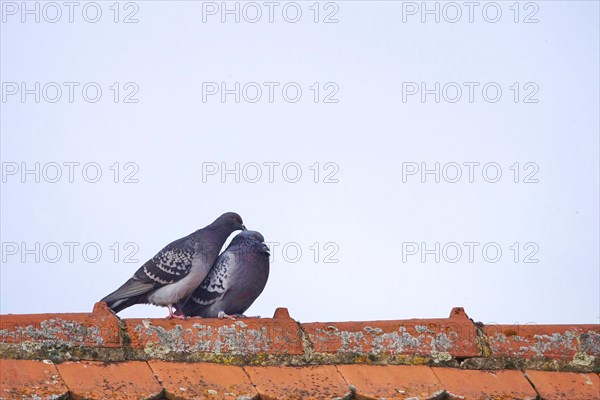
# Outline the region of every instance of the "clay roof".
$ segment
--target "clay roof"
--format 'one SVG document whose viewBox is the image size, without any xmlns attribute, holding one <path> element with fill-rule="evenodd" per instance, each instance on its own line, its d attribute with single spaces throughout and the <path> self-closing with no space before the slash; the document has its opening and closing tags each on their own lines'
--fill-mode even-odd
<svg viewBox="0 0 600 400">
<path fill-rule="evenodd" d="M 600 399 L 600 326 L 596 324 L 582 325 L 484 325 L 470 320 L 462 308 L 454 308 L 448 318 L 357 322 L 300 323 L 291 318 L 286 308 L 277 309 L 273 318 L 251 318 L 234 321 L 211 319 L 166 320 L 162 319 L 119 319 L 102 303 L 97 303 L 91 313 L 0 315 L 0 398 L 131 399 L 161 398 L 176 399 L 358 399 Z"/>
</svg>

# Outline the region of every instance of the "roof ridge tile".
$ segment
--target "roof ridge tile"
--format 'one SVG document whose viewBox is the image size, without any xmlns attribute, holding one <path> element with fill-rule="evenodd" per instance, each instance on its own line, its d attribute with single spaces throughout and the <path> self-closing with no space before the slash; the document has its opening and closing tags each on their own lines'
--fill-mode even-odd
<svg viewBox="0 0 600 400">
<path fill-rule="evenodd" d="M 52 360 L 56 363 L 81 360 L 101 361 L 153 360 L 203 362 L 238 365 L 326 365 L 331 364 L 424 365 L 473 369 L 519 369 L 591 372 L 600 372 L 600 325 L 594 324 L 551 325 L 519 324 L 508 325 L 475 323 L 460 306 L 453 308 L 447 318 L 394 320 L 298 323 L 285 307 L 276 309 L 272 318 L 247 318 L 235 320 L 203 319 L 172 320 L 140 318 L 120 319 L 102 303 L 96 303 L 90 313 L 0 315 L 0 359 Z"/>
</svg>

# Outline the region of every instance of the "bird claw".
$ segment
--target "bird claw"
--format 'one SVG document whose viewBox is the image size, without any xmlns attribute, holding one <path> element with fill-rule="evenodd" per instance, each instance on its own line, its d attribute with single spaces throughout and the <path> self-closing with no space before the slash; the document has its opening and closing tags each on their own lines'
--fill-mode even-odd
<svg viewBox="0 0 600 400">
<path fill-rule="evenodd" d="M 168 306 L 169 314 L 166 318 L 167 319 L 182 319 L 184 320 L 188 318 L 182 313 L 182 312 L 178 310 L 174 313 L 171 306 Z"/>
<path fill-rule="evenodd" d="M 174 314 L 166 316 L 165 319 L 177 319 L 186 320 L 187 318 L 188 317 L 181 315 Z"/>
<path fill-rule="evenodd" d="M 225 312 L 221 311 L 218 314 L 218 318 L 221 319 L 227 319 L 235 321 L 234 320 L 236 319 L 235 316 L 226 314 Z"/>
</svg>

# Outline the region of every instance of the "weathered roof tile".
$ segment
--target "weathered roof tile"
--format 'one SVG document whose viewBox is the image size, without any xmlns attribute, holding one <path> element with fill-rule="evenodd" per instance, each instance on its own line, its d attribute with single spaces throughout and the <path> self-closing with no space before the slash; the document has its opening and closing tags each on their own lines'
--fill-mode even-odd
<svg viewBox="0 0 600 400">
<path fill-rule="evenodd" d="M 123 345 L 118 317 L 107 308 L 106 303 L 96 303 L 91 313 L 32 314 L 24 315 L 16 315 L 12 314 L 0 315 L 0 349 L 6 349 L 15 353 L 38 352 L 40 356 L 55 348 L 67 349 L 83 354 L 92 347 L 95 351 L 102 349 L 119 350 Z"/>
<path fill-rule="evenodd" d="M 68 393 L 68 389 L 56 368 L 50 361 L 11 360 L 0 359 L 0 398 L 13 399 L 30 398 L 55 399 L 67 398 Z"/>
<path fill-rule="evenodd" d="M 72 399 L 117 399 L 121 400 L 138 399 L 153 399 L 162 397 L 163 390 L 146 362 L 134 361 L 119 363 L 107 363 L 88 361 L 68 362 L 57 365 L 58 370 L 69 389 Z"/>
<path fill-rule="evenodd" d="M 99 302 L 91 313 L 20 315 L 0 315 L 0 398 L 129 399 L 147 398 L 259 400 L 354 398 L 358 400 L 401 399 L 415 398 L 432 400 L 451 399 L 600 399 L 600 325 L 484 325 L 470 320 L 462 308 L 454 308 L 449 318 L 301 324 L 289 317 L 287 309 L 277 309 L 273 318 L 246 318 L 235 321 L 214 319 L 167 320 L 163 319 L 120 319 Z"/>
<path fill-rule="evenodd" d="M 313 344 L 315 352 L 330 353 L 349 353 L 363 355 L 377 355 L 381 354 L 398 355 L 422 355 L 435 360 L 444 361 L 452 357 L 473 357 L 481 354 L 477 344 L 477 332 L 474 324 L 467 316 L 462 308 L 454 308 L 451 313 L 449 318 L 437 319 L 422 319 L 387 321 L 316 323 L 301 324 Z"/>
<path fill-rule="evenodd" d="M 547 325 L 527 324 L 525 325 L 486 325 L 483 329 L 489 341 L 492 355 L 507 357 L 536 358 L 562 359 L 584 364 L 593 362 L 588 356 L 600 356 L 600 334 L 598 325 L 579 325 L 575 326 L 565 325 Z"/>
<path fill-rule="evenodd" d="M 526 374 L 540 395 L 542 399 L 547 400 L 569 399 L 586 400 L 600 400 L 600 379 L 597 374 L 583 374 L 564 372 L 539 371 L 527 370 Z"/>
<path fill-rule="evenodd" d="M 300 327 L 296 321 L 290 318 L 287 312 L 279 312 L 272 318 L 245 318 L 234 321 L 211 318 L 192 318 L 187 320 L 145 319 L 125 319 L 127 334 L 131 341 L 130 345 L 134 350 L 140 350 L 141 354 L 149 358 L 158 358 L 176 360 L 201 361 L 205 360 L 210 361 L 221 356 L 229 356 L 236 357 L 241 360 L 246 356 L 252 356 L 258 354 L 281 354 L 294 355 L 303 354 L 303 350 Z"/>
<path fill-rule="evenodd" d="M 378 400 L 383 398 L 404 399 L 414 398 L 425 399 L 434 399 L 444 390 L 439 380 L 430 367 L 424 366 L 379 366 L 357 365 L 338 365 L 338 369 L 347 383 L 356 389 L 356 399 L 361 400 Z"/>
<path fill-rule="evenodd" d="M 228 400 L 241 398 L 249 400 L 258 398 L 258 394 L 242 367 L 205 363 L 185 363 L 154 361 L 149 361 L 150 366 L 165 389 L 167 398 L 171 400 L 185 400 L 189 399 L 200 400 Z"/>
<path fill-rule="evenodd" d="M 440 380 L 450 399 L 478 400 L 499 399 L 510 399 L 533 400 L 537 399 L 537 393 L 528 381 L 520 371 L 509 370 L 493 371 L 463 370 L 451 368 L 433 368 L 434 373 Z"/>
<path fill-rule="evenodd" d="M 255 385 L 261 400 L 317 400 L 330 399 L 347 395 L 351 391 L 335 366 L 329 365 L 322 366 L 288 367 L 271 366 L 263 367 L 244 367 L 250 379 Z"/>
</svg>

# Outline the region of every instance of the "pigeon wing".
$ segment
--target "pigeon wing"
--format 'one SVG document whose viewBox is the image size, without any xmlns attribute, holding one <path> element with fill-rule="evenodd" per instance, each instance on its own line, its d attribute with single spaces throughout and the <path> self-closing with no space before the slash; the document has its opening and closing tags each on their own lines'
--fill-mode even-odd
<svg viewBox="0 0 600 400">
<path fill-rule="evenodd" d="M 112 302 L 118 300 L 125 299 L 144 294 L 161 287 L 178 281 L 187 275 L 191 269 L 194 252 L 193 244 L 187 236 L 168 245 L 151 259 L 141 266 L 129 280 L 118 289 L 101 300 L 107 302 Z"/>
<path fill-rule="evenodd" d="M 187 276 L 191 269 L 194 252 L 193 248 L 187 247 L 167 246 L 151 259 L 144 264 L 133 276 L 141 282 L 152 284 L 156 287 L 172 284 Z"/>
<path fill-rule="evenodd" d="M 228 271 L 235 257 L 231 252 L 225 251 L 217 260 L 208 275 L 198 288 L 197 288 L 188 299 L 185 306 L 201 307 L 208 306 L 214 303 L 218 300 L 223 297 L 229 288 L 227 279 L 228 277 Z"/>
</svg>

